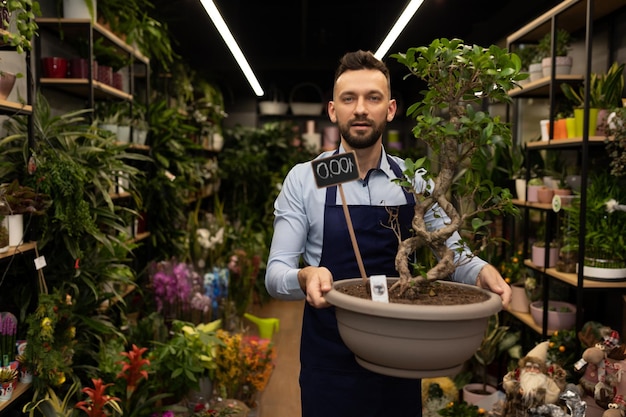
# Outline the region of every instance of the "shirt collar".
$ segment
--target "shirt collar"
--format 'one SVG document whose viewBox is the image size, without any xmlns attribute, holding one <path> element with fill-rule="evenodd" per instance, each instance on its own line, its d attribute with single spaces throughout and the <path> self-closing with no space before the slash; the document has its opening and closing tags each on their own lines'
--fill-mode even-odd
<svg viewBox="0 0 626 417">
<path fill-rule="evenodd" d="M 377 171 L 382 173 L 389 178 L 397 178 L 391 167 L 389 163 L 385 149 L 383 145 L 381 145 L 382 150 L 381 151 L 381 158 L 379 161 Z M 338 152 L 341 153 L 347 152 L 346 151 L 342 144 L 340 144 Z M 368 175 L 369 177 L 369 172 Z"/>
</svg>

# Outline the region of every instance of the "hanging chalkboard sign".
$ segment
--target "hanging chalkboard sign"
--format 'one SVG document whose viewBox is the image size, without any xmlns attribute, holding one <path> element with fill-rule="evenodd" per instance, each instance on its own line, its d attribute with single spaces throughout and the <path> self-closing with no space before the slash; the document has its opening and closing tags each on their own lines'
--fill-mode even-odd
<svg viewBox="0 0 626 417">
<path fill-rule="evenodd" d="M 355 180 L 359 178 L 359 172 L 355 152 L 348 152 L 346 153 L 339 153 L 329 157 L 318 159 L 312 161 L 312 167 L 316 183 L 319 188 L 327 187 Z"/>
</svg>

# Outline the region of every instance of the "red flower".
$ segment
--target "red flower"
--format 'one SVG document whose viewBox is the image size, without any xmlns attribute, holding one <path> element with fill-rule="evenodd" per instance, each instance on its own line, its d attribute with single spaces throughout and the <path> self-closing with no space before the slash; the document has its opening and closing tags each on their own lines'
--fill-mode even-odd
<svg viewBox="0 0 626 417">
<path fill-rule="evenodd" d="M 86 412 L 89 417 L 104 417 L 110 415 L 105 409 L 105 406 L 109 405 L 119 411 L 119 405 L 116 403 L 121 399 L 104 394 L 105 389 L 114 384 L 103 384 L 102 379 L 92 379 L 94 388 L 87 387 L 82 389 L 82 392 L 88 395 L 89 399 L 85 401 L 81 401 L 76 403 L 75 407 Z"/>
<path fill-rule="evenodd" d="M 127 393 L 129 394 L 133 392 L 142 378 L 148 380 L 148 372 L 144 369 L 142 367 L 150 365 L 150 361 L 141 356 L 149 349 L 145 348 L 139 348 L 133 343 L 132 348 L 129 352 L 122 352 L 119 354 L 128 358 L 117 363 L 123 364 L 122 370 L 116 377 L 126 379 L 127 383 Z"/>
</svg>

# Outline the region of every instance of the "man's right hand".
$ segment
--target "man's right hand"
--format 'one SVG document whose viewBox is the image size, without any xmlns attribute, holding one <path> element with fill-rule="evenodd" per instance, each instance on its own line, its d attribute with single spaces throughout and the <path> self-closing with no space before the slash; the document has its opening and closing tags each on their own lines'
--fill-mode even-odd
<svg viewBox="0 0 626 417">
<path fill-rule="evenodd" d="M 326 267 L 318 267 L 308 266 L 298 271 L 298 280 L 302 289 L 305 293 L 307 302 L 313 307 L 318 308 L 325 308 L 331 305 L 325 300 L 324 295 L 332 289 L 333 279 L 331 272 Z"/>
</svg>

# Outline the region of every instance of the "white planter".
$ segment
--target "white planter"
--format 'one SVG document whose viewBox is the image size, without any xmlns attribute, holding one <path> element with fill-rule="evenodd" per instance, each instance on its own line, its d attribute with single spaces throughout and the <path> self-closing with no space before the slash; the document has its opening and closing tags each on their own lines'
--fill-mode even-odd
<svg viewBox="0 0 626 417">
<path fill-rule="evenodd" d="M 530 82 L 532 82 L 541 79 L 543 76 L 542 64 L 540 63 L 529 64 L 529 78 Z"/>
<path fill-rule="evenodd" d="M 9 246 L 17 246 L 23 243 L 24 234 L 23 219 L 23 214 L 15 214 L 7 216 L 7 226 L 9 233 Z"/>
<path fill-rule="evenodd" d="M 148 132 L 146 131 L 148 130 L 135 128 L 132 135 L 133 139 L 133 143 L 140 145 L 145 145 Z"/>
<path fill-rule="evenodd" d="M 476 405 L 489 411 L 498 398 L 498 393 L 496 388 L 490 384 L 485 385 L 481 383 L 471 383 L 463 386 L 463 400 L 470 404 Z M 484 389 L 488 392 L 483 394 L 474 391 L 482 391 Z"/>
<path fill-rule="evenodd" d="M 130 143 L 131 134 L 131 130 L 130 126 L 126 125 L 118 125 L 117 132 L 117 137 L 119 142 L 124 143 Z"/>
<path fill-rule="evenodd" d="M 570 74 L 573 62 L 572 57 L 568 56 L 557 56 L 555 60 L 556 69 L 555 70 L 556 75 L 565 75 Z M 543 76 L 547 77 L 551 76 L 552 57 L 542 59 L 542 68 Z"/>
<path fill-rule="evenodd" d="M 526 201 L 526 186 L 527 182 L 526 179 L 515 179 L 515 185 L 517 197 L 518 200 L 522 201 Z"/>
<path fill-rule="evenodd" d="M 97 0 L 63 0 L 63 14 L 64 18 L 86 19 L 90 19 L 94 22 L 97 21 Z M 91 1 L 94 16 L 92 16 L 87 5 L 87 1 Z"/>
<path fill-rule="evenodd" d="M 594 280 L 610 281 L 614 280 L 619 281 L 626 279 L 626 268 L 606 268 L 587 266 L 585 265 L 583 269 L 583 275 L 587 278 Z"/>
</svg>

